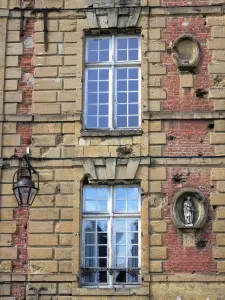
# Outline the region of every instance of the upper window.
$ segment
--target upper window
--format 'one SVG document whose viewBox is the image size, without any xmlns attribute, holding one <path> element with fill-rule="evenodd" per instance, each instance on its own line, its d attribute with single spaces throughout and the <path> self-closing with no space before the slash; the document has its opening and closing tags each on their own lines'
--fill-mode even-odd
<svg viewBox="0 0 225 300">
<path fill-rule="evenodd" d="M 86 50 L 85 61 L 86 65 L 85 84 L 85 129 L 135 129 L 140 127 L 140 39 L 136 36 L 110 36 L 112 37 L 91 38 L 87 38 L 86 43 Z"/>
<path fill-rule="evenodd" d="M 85 186 L 83 193 L 83 233 L 82 278 L 83 284 L 88 285 L 100 285 L 112 287 L 116 285 L 133 284 L 138 284 L 140 277 L 139 273 L 140 263 L 140 192 L 138 187 L 132 186 L 127 187 L 123 186 L 110 187 L 106 186 Z"/>
</svg>

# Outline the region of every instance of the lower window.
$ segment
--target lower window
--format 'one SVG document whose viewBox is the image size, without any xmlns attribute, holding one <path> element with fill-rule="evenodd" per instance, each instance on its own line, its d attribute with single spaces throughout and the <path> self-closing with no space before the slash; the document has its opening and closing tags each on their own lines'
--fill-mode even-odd
<svg viewBox="0 0 225 300">
<path fill-rule="evenodd" d="M 106 186 L 85 186 L 83 192 L 83 230 L 82 242 L 83 246 L 82 265 L 81 272 L 83 285 L 94 285 L 112 286 L 119 285 L 130 285 L 139 283 L 140 275 L 139 276 L 140 264 L 140 194 L 139 187 L 135 186 L 116 186 L 112 187 Z"/>
</svg>

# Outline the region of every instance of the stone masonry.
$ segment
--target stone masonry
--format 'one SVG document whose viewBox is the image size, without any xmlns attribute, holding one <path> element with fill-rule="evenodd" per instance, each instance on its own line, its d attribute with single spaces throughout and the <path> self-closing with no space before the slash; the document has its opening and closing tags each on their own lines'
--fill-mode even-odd
<svg viewBox="0 0 225 300">
<path fill-rule="evenodd" d="M 63 0 L 0 0 L 0 170 L 0 299 L 5 300 L 89 300 L 129 299 L 146 300 L 223 300 L 225 293 L 225 0 L 218 0 Z M 141 285 L 134 288 L 85 288 L 80 285 L 82 185 L 86 179 L 99 183 L 138 182 L 141 188 Z M 117 130 L 109 132 L 97 131 L 85 131 L 83 125 L 84 67 L 85 37 L 112 34 L 140 34 L 141 47 L 141 130 Z M 185 233 L 175 227 L 172 220 L 171 209 L 174 195 L 184 188 L 198 189 L 204 196 L 207 213 L 206 224 L 195 233 Z M 31 149 L 31 163 L 40 173 L 40 190 L 30 210 L 18 208 L 12 189 L 12 178 L 19 165 L 18 158 L 9 159 L 13 155 L 22 156 L 27 146 Z M 172 54 L 172 44 L 181 34 L 192 34 L 200 45 L 200 60 L 194 73 L 181 73 L 174 62 Z M 44 50 L 43 13 L 32 11 L 35 9 L 58 8 L 48 14 L 48 51 Z"/>
</svg>

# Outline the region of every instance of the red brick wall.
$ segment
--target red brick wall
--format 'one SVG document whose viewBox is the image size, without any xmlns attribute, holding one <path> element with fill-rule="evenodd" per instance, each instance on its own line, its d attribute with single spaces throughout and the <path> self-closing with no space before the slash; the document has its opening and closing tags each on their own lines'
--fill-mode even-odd
<svg viewBox="0 0 225 300">
<path fill-rule="evenodd" d="M 164 237 L 164 246 L 168 247 L 168 260 L 164 264 L 164 271 L 168 273 L 184 272 L 209 274 L 212 273 L 216 273 L 217 269 L 212 253 L 212 247 L 215 243 L 215 236 L 212 232 L 212 221 L 214 213 L 209 207 L 208 210 L 208 217 L 206 223 L 200 233 L 199 240 L 208 241 L 205 247 L 201 249 L 197 247 L 184 247 L 182 235 L 175 227 L 172 221 L 171 214 L 171 205 L 174 195 L 183 188 L 195 188 L 202 192 L 206 199 L 207 205 L 210 191 L 212 191 L 213 187 L 210 181 L 210 169 L 204 168 L 190 168 L 168 168 L 168 179 L 163 188 L 168 197 L 168 206 L 165 207 L 164 217 L 168 222 L 168 231 Z M 180 178 L 180 183 L 174 183 L 174 178 Z"/>
<path fill-rule="evenodd" d="M 205 121 L 199 120 L 195 121 L 191 120 L 183 120 L 181 121 L 167 121 L 164 123 L 164 127 L 163 131 L 167 134 L 167 143 L 164 148 L 163 155 L 166 156 L 209 156 L 214 155 L 214 149 L 210 144 L 208 131 L 209 133 L 213 129 L 209 129 L 209 121 Z"/>
<path fill-rule="evenodd" d="M 194 77 L 194 88 L 180 88 L 180 80 L 179 73 L 170 53 L 165 53 L 163 57 L 163 62 L 167 67 L 167 74 L 164 78 L 163 82 L 163 86 L 167 91 L 167 99 L 163 103 L 163 109 L 167 111 L 209 111 L 213 110 L 213 104 L 212 100 L 199 98 L 195 95 L 196 89 L 209 89 L 212 82 L 208 73 L 208 65 L 211 61 L 211 54 L 206 45 L 207 39 L 211 37 L 210 28 L 206 25 L 206 21 L 204 17 L 187 18 L 182 17 L 168 19 L 167 27 L 163 32 L 162 39 L 166 41 L 169 50 L 171 50 L 171 43 L 182 34 L 186 33 L 191 34 L 201 43 L 201 59 L 197 69 L 197 73 Z"/>
<path fill-rule="evenodd" d="M 14 208 L 14 220 L 16 220 L 17 226 L 16 232 L 13 236 L 13 246 L 17 246 L 18 252 L 18 259 L 12 261 L 12 273 L 26 274 L 28 269 L 28 259 L 27 246 L 28 244 L 27 239 L 28 237 L 27 232 L 28 232 L 27 228 L 29 216 L 29 210 L 25 208 Z M 29 114 L 31 111 L 33 99 L 33 85 L 27 84 L 22 80 L 20 87 L 20 89 L 23 93 L 23 102 L 18 105 L 18 114 Z M 21 157 L 25 153 L 26 149 L 31 143 L 32 133 L 32 129 L 31 124 L 27 123 L 17 123 L 17 133 L 21 135 L 21 147 L 16 150 L 16 154 Z M 23 72 L 23 74 L 27 73 L 34 74 L 33 60 L 34 54 L 34 48 L 24 48 L 24 54 L 20 58 L 20 66 Z M 12 286 L 12 294 L 17 300 L 21 300 L 25 299 L 25 284 L 26 283 L 22 282 L 17 284 L 15 282 Z M 21 37 L 21 41 L 23 41 L 28 37 L 33 37 L 35 29 L 33 20 L 28 20 L 26 26 L 26 30 L 23 37 Z M 31 4 L 29 5 L 34 5 L 34 1 L 23 1 Z"/>
</svg>

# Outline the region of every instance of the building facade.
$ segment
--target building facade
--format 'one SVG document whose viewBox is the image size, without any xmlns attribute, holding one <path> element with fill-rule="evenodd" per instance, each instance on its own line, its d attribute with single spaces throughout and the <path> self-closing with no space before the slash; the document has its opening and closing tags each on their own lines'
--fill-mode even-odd
<svg viewBox="0 0 225 300">
<path fill-rule="evenodd" d="M 0 188 L 0 299 L 7 300 L 37 299 L 46 300 L 122 299 L 183 300 L 223 300 L 225 292 L 225 93 L 225 2 L 220 0 L 81 0 L 0 0 L 0 7 L 0 119 L 1 182 Z M 12 178 L 27 147 L 29 147 L 31 163 L 40 173 L 40 190 L 31 208 L 18 208 L 12 189 Z"/>
</svg>

